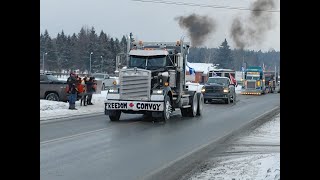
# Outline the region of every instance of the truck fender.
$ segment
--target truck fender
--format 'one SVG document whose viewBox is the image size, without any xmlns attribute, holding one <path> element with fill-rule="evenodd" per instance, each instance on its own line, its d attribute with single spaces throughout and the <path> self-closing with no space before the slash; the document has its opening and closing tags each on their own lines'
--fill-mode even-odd
<svg viewBox="0 0 320 180">
<path fill-rule="evenodd" d="M 173 102 L 172 96 L 173 98 L 172 94 L 171 87 L 168 86 L 164 88 L 164 95 L 168 95 L 170 97 L 171 105 Z"/>
</svg>

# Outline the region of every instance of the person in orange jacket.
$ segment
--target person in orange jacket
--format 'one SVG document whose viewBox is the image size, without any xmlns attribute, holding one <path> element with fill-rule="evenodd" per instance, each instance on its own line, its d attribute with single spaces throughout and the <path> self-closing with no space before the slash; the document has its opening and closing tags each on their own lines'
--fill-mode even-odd
<svg viewBox="0 0 320 180">
<path fill-rule="evenodd" d="M 78 82 L 77 87 L 79 93 L 80 99 L 80 106 L 82 106 L 82 103 L 85 107 L 86 105 L 86 101 L 87 97 L 86 90 L 84 82 L 83 84 L 84 78 L 83 80 L 80 78 L 78 78 Z"/>
</svg>

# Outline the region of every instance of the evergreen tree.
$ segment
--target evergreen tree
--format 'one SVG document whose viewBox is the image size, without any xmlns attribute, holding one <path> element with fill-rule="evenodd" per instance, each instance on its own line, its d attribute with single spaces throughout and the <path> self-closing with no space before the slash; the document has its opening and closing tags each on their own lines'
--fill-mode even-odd
<svg viewBox="0 0 320 180">
<path fill-rule="evenodd" d="M 216 64 L 217 64 L 221 65 L 218 67 L 232 69 L 234 68 L 234 61 L 231 52 L 230 46 L 228 44 L 226 39 L 225 39 L 220 46 L 218 50 L 217 56 L 216 59 Z"/>
<path fill-rule="evenodd" d="M 94 53 L 91 56 L 91 69 L 92 73 L 98 72 L 100 68 L 101 62 L 101 56 L 102 52 L 100 51 L 99 50 L 98 42 L 98 38 L 96 33 L 94 27 L 92 27 L 89 34 L 89 45 L 88 47 L 89 53 L 92 52 Z M 89 67 L 90 65 L 90 60 L 89 61 Z M 90 57 L 88 58 L 90 59 Z"/>
<path fill-rule="evenodd" d="M 89 71 L 90 61 L 90 53 L 93 51 L 90 51 L 89 46 L 90 43 L 88 29 L 84 27 L 82 27 L 78 35 L 78 41 L 76 49 L 77 52 L 78 50 L 79 55 L 79 59 L 76 59 L 75 64 L 76 62 L 76 68 L 82 70 L 80 71 L 85 71 L 85 70 Z"/>
<path fill-rule="evenodd" d="M 45 63 L 45 70 L 48 71 L 52 71 L 57 70 L 56 53 L 55 55 L 56 51 L 55 48 L 53 44 L 53 41 L 50 36 L 47 30 L 45 30 L 44 35 L 44 51 L 42 52 L 46 53 L 45 58 L 44 65 Z"/>
</svg>

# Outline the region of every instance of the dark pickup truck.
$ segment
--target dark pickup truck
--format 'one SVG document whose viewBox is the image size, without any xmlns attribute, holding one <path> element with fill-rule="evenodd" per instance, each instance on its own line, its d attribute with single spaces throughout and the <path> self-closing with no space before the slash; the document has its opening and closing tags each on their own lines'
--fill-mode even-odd
<svg viewBox="0 0 320 180">
<path fill-rule="evenodd" d="M 213 77 L 209 77 L 208 81 L 206 83 L 203 87 L 202 90 L 204 98 L 205 103 L 208 102 L 212 102 L 212 100 L 222 100 L 226 103 L 229 104 L 230 102 L 235 103 L 236 101 L 236 97 L 235 86 L 228 77 L 225 77 L 215 76 Z"/>
<path fill-rule="evenodd" d="M 62 101 L 66 102 L 67 100 L 67 95 L 66 90 L 67 82 L 65 81 L 58 80 L 56 77 L 51 74 L 40 74 L 40 99 L 45 99 L 55 101 Z"/>
</svg>

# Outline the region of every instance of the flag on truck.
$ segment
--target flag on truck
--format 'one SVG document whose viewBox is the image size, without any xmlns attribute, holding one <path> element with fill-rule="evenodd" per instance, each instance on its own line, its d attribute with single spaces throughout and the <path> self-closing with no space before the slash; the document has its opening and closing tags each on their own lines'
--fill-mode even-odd
<svg viewBox="0 0 320 180">
<path fill-rule="evenodd" d="M 236 86 L 237 86 L 237 82 L 235 78 L 233 77 L 231 73 L 230 74 L 230 79 L 233 85 L 234 84 Z"/>
<path fill-rule="evenodd" d="M 187 63 L 186 65 L 189 69 L 189 74 L 191 75 L 195 75 L 195 69 L 189 66 L 188 65 Z"/>
</svg>

